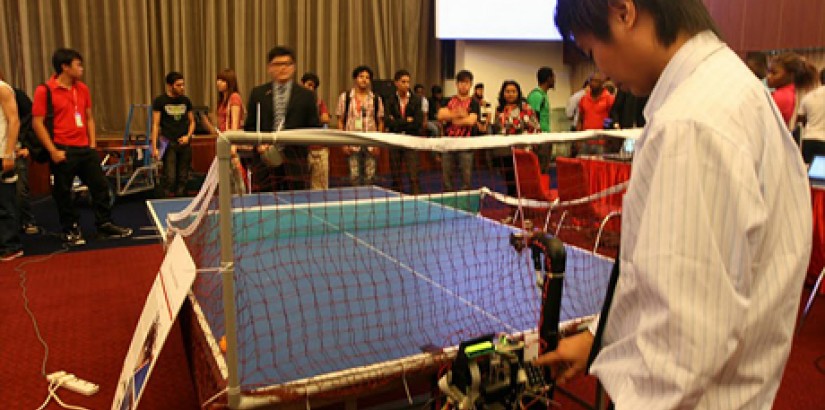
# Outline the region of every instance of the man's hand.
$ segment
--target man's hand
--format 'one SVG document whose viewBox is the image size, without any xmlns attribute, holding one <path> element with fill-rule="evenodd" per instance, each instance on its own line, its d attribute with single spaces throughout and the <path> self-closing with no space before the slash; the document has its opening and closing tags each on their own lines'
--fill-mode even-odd
<svg viewBox="0 0 825 410">
<path fill-rule="evenodd" d="M 190 136 L 186 135 L 179 138 L 177 140 L 179 144 L 184 145 L 188 144 L 190 140 Z"/>
<path fill-rule="evenodd" d="M 66 161 L 66 152 L 62 150 L 56 150 L 52 152 L 51 151 L 50 156 L 52 161 L 56 164 L 62 163 L 62 162 Z"/>
<path fill-rule="evenodd" d="M 594 337 L 589 331 L 585 331 L 576 335 L 566 338 L 561 339 L 556 350 L 542 355 L 535 359 L 534 364 L 542 366 L 549 366 L 557 384 L 564 385 L 568 380 L 581 373 L 586 369 L 588 359 L 593 343 Z"/>
<path fill-rule="evenodd" d="M 10 158 L 3 158 L 2 161 L 2 172 L 4 173 L 12 171 L 15 167 L 15 163 L 14 159 Z"/>
<path fill-rule="evenodd" d="M 21 148 L 19 148 L 16 153 L 17 157 L 22 158 L 28 158 L 30 154 L 29 150 L 27 148 L 23 147 Z"/>
<path fill-rule="evenodd" d="M 260 144 L 262 145 L 258 145 L 257 148 L 256 147 L 258 153 L 261 154 L 265 153 L 271 146 L 270 144 Z"/>
</svg>

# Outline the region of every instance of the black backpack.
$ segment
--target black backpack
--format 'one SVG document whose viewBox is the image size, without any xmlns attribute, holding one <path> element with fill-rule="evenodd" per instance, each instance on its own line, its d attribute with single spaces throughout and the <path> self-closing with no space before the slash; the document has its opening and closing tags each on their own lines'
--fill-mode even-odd
<svg viewBox="0 0 825 410">
<path fill-rule="evenodd" d="M 19 139 L 22 145 L 29 150 L 30 156 L 35 162 L 42 163 L 46 163 L 50 161 L 50 155 L 47 149 L 43 145 L 35 133 L 32 126 L 32 101 L 25 92 L 19 89 L 15 88 L 15 97 L 18 109 L 18 115 L 20 119 L 20 128 Z M 44 123 L 50 136 L 53 138 L 54 128 L 54 112 L 50 90 L 46 84 L 41 84 L 46 90 L 46 97 L 47 112 Z"/>
</svg>

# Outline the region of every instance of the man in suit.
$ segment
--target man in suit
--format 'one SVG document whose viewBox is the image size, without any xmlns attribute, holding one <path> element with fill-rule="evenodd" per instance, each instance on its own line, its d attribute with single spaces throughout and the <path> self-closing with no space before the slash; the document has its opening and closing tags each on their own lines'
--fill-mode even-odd
<svg viewBox="0 0 825 410">
<path fill-rule="evenodd" d="M 396 92 L 387 98 L 386 107 L 386 117 L 385 124 L 388 131 L 392 133 L 403 134 L 411 136 L 420 136 L 424 117 L 421 97 L 416 94 L 410 92 L 410 73 L 403 69 L 395 72 L 394 79 Z M 402 162 L 406 163 L 407 170 L 409 175 L 412 194 L 420 194 L 418 163 L 418 151 L 407 149 L 392 148 L 389 153 L 393 184 L 393 189 L 400 192 L 402 188 L 401 175 Z"/>
<path fill-rule="evenodd" d="M 295 65 L 295 55 L 290 49 L 281 46 L 277 46 L 269 51 L 267 71 L 273 81 L 258 86 L 253 89 L 249 99 L 244 130 L 251 131 L 270 132 L 280 130 L 321 127 L 314 93 L 294 83 Z M 252 166 L 253 172 L 253 186 L 259 191 L 282 190 L 305 190 L 308 171 L 306 160 L 308 152 L 306 146 L 273 147 L 267 144 L 260 144 L 256 148 Z M 282 149 L 283 164 L 272 166 L 265 161 L 269 149 Z"/>
</svg>

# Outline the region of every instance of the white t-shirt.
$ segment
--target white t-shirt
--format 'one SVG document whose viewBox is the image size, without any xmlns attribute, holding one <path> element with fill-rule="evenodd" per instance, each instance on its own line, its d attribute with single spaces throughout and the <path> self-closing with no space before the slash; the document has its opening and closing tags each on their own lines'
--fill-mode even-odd
<svg viewBox="0 0 825 410">
<path fill-rule="evenodd" d="M 0 158 L 5 158 L 7 139 L 8 120 L 5 115 L 2 109 L 0 109 Z M 0 80 L 0 87 L 4 87 L 9 89 L 13 94 L 14 92 L 11 86 L 4 82 Z"/>
<path fill-rule="evenodd" d="M 807 122 L 804 130 L 803 139 L 825 141 L 825 84 L 806 95 L 801 102 L 798 115 L 806 117 Z"/>
</svg>

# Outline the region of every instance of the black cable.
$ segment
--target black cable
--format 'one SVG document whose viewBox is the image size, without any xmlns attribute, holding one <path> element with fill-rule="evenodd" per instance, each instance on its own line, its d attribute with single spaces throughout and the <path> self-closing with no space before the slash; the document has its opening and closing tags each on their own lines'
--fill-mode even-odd
<svg viewBox="0 0 825 410">
<path fill-rule="evenodd" d="M 814 360 L 814 364 L 817 369 L 820 373 L 825 374 L 825 354 L 823 354 L 816 359 Z"/>
</svg>

